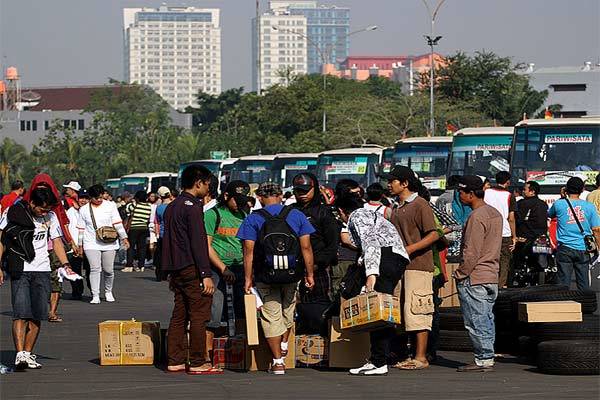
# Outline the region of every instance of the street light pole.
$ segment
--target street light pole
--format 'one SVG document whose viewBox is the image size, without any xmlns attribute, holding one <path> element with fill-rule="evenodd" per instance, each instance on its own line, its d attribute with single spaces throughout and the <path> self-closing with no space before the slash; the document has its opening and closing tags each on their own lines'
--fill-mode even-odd
<svg viewBox="0 0 600 400">
<path fill-rule="evenodd" d="M 434 36 L 435 28 L 435 20 L 440 9 L 446 0 L 439 0 L 436 8 L 432 11 L 427 1 L 428 0 L 422 0 L 430 16 L 431 28 L 430 35 L 426 35 L 425 37 L 430 48 L 430 115 L 429 128 L 431 136 L 435 136 L 435 125 L 434 102 L 435 63 L 434 56 L 434 48 L 438 43 L 442 36 Z"/>
</svg>

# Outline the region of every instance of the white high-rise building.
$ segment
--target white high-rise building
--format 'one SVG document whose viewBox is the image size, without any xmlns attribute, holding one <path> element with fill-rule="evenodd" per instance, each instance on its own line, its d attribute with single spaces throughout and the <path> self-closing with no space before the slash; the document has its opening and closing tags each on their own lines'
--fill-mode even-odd
<svg viewBox="0 0 600 400">
<path fill-rule="evenodd" d="M 276 9 L 269 13 L 259 16 L 259 32 L 256 28 L 256 19 L 253 20 L 253 85 L 255 91 L 262 91 L 276 84 L 286 85 L 290 77 L 301 74 L 306 74 L 308 69 L 307 58 L 307 18 L 302 15 L 291 15 L 287 12 Z M 260 56 L 260 64 L 259 64 L 256 56 Z"/>
<path fill-rule="evenodd" d="M 124 27 L 124 48 L 125 80 L 130 83 L 137 83 L 147 85 L 153 89 L 174 108 L 181 109 L 191 105 L 196 105 L 196 97 L 199 91 L 211 94 L 219 94 L 221 90 L 221 34 L 219 9 L 203 9 L 191 7 L 170 7 L 162 6 L 158 8 L 127 8 L 123 9 Z"/>
</svg>

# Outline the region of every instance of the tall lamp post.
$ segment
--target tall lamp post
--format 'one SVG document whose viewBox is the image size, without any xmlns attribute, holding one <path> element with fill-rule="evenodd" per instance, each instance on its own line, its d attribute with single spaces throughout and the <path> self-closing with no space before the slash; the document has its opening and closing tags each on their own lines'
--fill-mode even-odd
<svg viewBox="0 0 600 400">
<path fill-rule="evenodd" d="M 351 32 L 347 35 L 342 36 L 334 43 L 328 46 L 324 51 L 318 43 L 311 39 L 306 35 L 302 33 L 274 26 L 272 28 L 273 30 L 296 35 L 305 39 L 310 45 L 314 46 L 321 60 L 322 64 L 323 88 L 323 107 L 322 130 L 323 134 L 327 132 L 326 94 L 327 88 L 327 75 L 324 70 L 324 66 L 329 63 L 329 56 L 332 49 L 343 40 L 353 35 L 364 32 L 378 30 L 378 26 L 374 25 Z"/>
<path fill-rule="evenodd" d="M 435 126 L 434 103 L 434 83 L 435 73 L 434 48 L 438 43 L 442 36 L 435 36 L 435 20 L 440 9 L 446 0 L 439 0 L 436 7 L 432 10 L 427 1 L 428 0 L 422 0 L 429 14 L 431 23 L 431 30 L 430 35 L 424 35 L 430 48 L 430 116 L 429 127 L 431 136 L 435 136 Z"/>
</svg>

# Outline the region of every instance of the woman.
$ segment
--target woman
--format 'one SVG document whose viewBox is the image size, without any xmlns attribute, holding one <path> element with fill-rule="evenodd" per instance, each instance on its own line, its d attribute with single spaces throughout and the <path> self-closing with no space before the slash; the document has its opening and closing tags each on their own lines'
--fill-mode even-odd
<svg viewBox="0 0 600 400">
<path fill-rule="evenodd" d="M 135 268 L 136 273 L 144 270 L 146 256 L 147 242 L 150 235 L 150 231 L 153 230 L 154 221 L 151 220 L 153 208 L 151 204 L 147 202 L 147 195 L 145 191 L 139 191 L 134 194 L 135 205 L 132 211 L 128 225 L 128 236 L 131 240 L 131 245 L 128 250 L 127 255 L 127 263 L 125 268 L 123 268 L 123 272 L 133 272 L 134 257 L 137 258 L 137 265 Z"/>
<path fill-rule="evenodd" d="M 400 235 L 392 223 L 386 220 L 384 216 L 377 212 L 363 208 L 363 201 L 355 196 L 344 196 L 336 199 L 336 205 L 341 219 L 347 223 L 351 241 L 360 251 L 359 264 L 364 265 L 366 278 L 365 287 L 367 292 L 374 291 L 387 294 L 393 294 L 395 288 L 401 278 L 409 261 L 408 254 L 405 249 Z M 351 375 L 384 375 L 388 373 L 388 368 L 386 361 L 389 356 L 391 342 L 395 334 L 395 328 L 390 326 L 370 332 L 371 352 L 370 360 L 361 367 L 349 370 Z"/>
<path fill-rule="evenodd" d="M 100 184 L 91 186 L 88 190 L 90 200 L 88 204 L 80 208 L 80 217 L 78 225 L 79 235 L 78 243 L 83 249 L 90 265 L 90 278 L 92 297 L 91 304 L 100 304 L 100 289 L 101 271 L 104 271 L 105 287 L 105 298 L 107 302 L 114 302 L 115 298 L 112 292 L 114 279 L 114 261 L 116 252 L 119 248 L 119 239 L 109 243 L 98 240 L 96 230 L 102 227 L 114 227 L 117 232 L 123 246 L 129 249 L 129 243 L 127 235 L 115 203 L 103 199 L 104 188 Z"/>
</svg>

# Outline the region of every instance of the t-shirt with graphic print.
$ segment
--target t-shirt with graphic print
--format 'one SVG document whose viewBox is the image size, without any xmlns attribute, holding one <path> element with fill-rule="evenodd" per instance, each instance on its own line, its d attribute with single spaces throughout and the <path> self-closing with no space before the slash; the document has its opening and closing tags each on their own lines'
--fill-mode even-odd
<svg viewBox="0 0 600 400">
<path fill-rule="evenodd" d="M 51 270 L 49 255 L 48 241 L 61 237 L 62 233 L 59 222 L 56 216 L 53 212 L 49 212 L 45 217 L 31 217 L 34 223 L 35 229 L 33 237 L 33 247 L 35 251 L 35 258 L 30 262 L 23 261 L 23 272 L 50 272 Z M 4 230 L 8 222 L 6 213 L 0 220 L 0 230 Z"/>
<path fill-rule="evenodd" d="M 549 218 L 557 218 L 558 225 L 557 232 L 557 239 L 559 243 L 575 250 L 586 250 L 583 236 L 568 204 L 565 199 L 559 199 L 553 204 L 548 213 Z M 583 200 L 577 199 L 569 199 L 582 226 L 585 235 L 592 235 L 592 228 L 600 227 L 600 218 L 593 204 Z"/>
<path fill-rule="evenodd" d="M 205 228 L 207 235 L 212 237 L 212 246 L 223 263 L 227 266 L 243 263 L 242 242 L 237 237 L 238 230 L 247 214 L 242 212 L 232 213 L 228 207 L 219 205 L 210 209 L 205 213 L 204 218 Z M 220 218 L 216 217 L 218 212 Z"/>
</svg>

